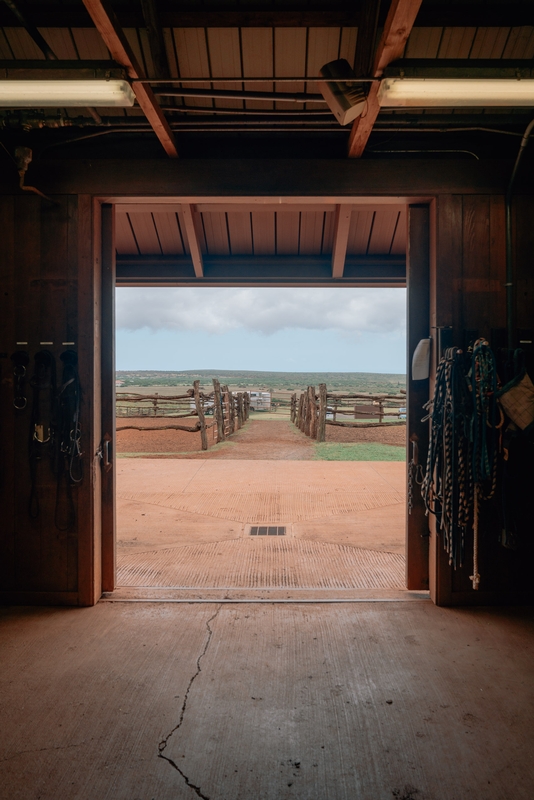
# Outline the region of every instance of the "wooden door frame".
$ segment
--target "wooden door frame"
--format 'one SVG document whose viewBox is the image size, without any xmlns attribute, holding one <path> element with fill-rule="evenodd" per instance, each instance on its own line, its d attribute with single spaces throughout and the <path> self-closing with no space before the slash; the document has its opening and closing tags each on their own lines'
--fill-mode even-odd
<svg viewBox="0 0 534 800">
<path fill-rule="evenodd" d="M 115 310 L 114 299 L 115 277 L 115 204 L 127 202 L 127 197 L 113 203 L 101 202 L 102 299 L 101 318 L 102 339 L 101 372 L 102 435 L 109 434 L 114 468 L 102 473 L 102 592 L 111 592 L 115 588 L 116 568 L 116 461 L 115 388 Z M 411 377 L 411 357 L 418 340 L 430 336 L 430 295 L 431 263 L 434 258 L 435 239 L 432 235 L 435 202 L 431 200 L 421 202 L 420 197 L 407 202 L 407 382 L 407 441 L 406 482 L 408 486 L 408 462 L 411 455 L 409 437 L 415 433 L 418 437 L 421 457 L 425 457 L 428 440 L 428 425 L 421 422 L 423 404 L 429 399 L 429 381 L 412 382 Z M 440 599 L 433 588 L 436 584 L 433 573 L 437 567 L 436 552 L 431 547 L 429 556 L 428 524 L 420 494 L 415 486 L 411 515 L 406 512 L 406 588 L 413 590 L 428 590 L 430 585 L 432 599 L 436 602 Z M 387 198 L 380 198 L 382 202 L 387 202 Z M 362 198 L 354 197 L 356 203 Z"/>
</svg>

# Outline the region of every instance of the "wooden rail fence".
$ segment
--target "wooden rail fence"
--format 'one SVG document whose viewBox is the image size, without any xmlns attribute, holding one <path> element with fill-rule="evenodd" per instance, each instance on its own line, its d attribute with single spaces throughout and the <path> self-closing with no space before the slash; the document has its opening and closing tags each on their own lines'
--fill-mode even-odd
<svg viewBox="0 0 534 800">
<path fill-rule="evenodd" d="M 327 425 L 358 428 L 380 427 L 387 425 L 405 425 L 406 401 L 406 394 L 402 393 L 395 395 L 382 394 L 352 393 L 342 394 L 328 393 L 326 384 L 320 384 L 317 392 L 315 386 L 310 386 L 298 396 L 294 392 L 291 398 L 290 419 L 303 433 L 319 442 L 325 442 Z M 373 422 L 364 420 L 368 418 L 377 420 Z M 351 419 L 364 421 L 347 421 Z"/>
<path fill-rule="evenodd" d="M 250 396 L 248 392 L 232 393 L 227 386 L 221 386 L 219 380 L 213 378 L 213 392 L 207 393 L 200 390 L 200 384 L 198 380 L 193 383 L 193 387 L 184 394 L 168 396 L 157 394 L 116 393 L 116 406 L 117 418 L 127 418 L 149 417 L 171 419 L 197 418 L 194 425 L 172 424 L 143 426 L 130 424 L 124 425 L 118 424 L 116 430 L 179 430 L 194 433 L 200 432 L 202 451 L 209 448 L 208 431 L 212 429 L 212 443 L 222 442 L 243 426 L 249 418 L 250 408 Z M 209 423 L 205 418 L 214 417 Z"/>
</svg>

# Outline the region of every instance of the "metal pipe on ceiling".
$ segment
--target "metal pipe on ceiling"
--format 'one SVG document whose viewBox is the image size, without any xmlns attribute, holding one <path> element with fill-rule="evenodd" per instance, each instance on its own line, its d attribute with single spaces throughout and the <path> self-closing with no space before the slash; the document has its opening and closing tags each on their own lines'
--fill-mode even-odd
<svg viewBox="0 0 534 800">
<path fill-rule="evenodd" d="M 182 106 L 160 106 L 165 113 L 196 114 L 227 115 L 232 116 L 236 115 L 266 117 L 264 116 L 287 117 L 300 118 L 324 116 L 332 117 L 332 113 L 329 109 L 305 110 L 284 110 L 268 109 L 264 110 L 260 109 L 241 109 L 225 108 Z"/>
<path fill-rule="evenodd" d="M 164 80 L 147 78 L 139 79 L 134 79 L 131 83 L 144 83 L 152 85 L 171 84 L 204 84 L 208 83 L 215 84 L 234 82 L 247 83 L 261 83 L 270 84 L 275 83 L 279 84 L 290 83 L 335 83 L 340 80 L 336 78 L 311 77 L 307 76 L 285 77 L 253 77 L 249 76 L 233 77 L 205 77 L 186 77 L 167 79 Z M 348 78 L 344 79 L 344 83 L 371 83 L 380 81 L 380 78 Z"/>
<path fill-rule="evenodd" d="M 184 97 L 240 100 L 247 100 L 277 102 L 319 103 L 325 105 L 326 103 L 322 95 L 309 94 L 303 93 L 285 93 L 232 90 L 200 89 L 192 89 L 175 88 L 171 89 L 154 89 L 154 95 L 161 97 Z"/>
</svg>

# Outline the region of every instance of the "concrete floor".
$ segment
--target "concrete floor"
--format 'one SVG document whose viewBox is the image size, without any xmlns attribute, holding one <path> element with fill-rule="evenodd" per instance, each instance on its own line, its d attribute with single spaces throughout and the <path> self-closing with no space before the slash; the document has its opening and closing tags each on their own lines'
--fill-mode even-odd
<svg viewBox="0 0 534 800">
<path fill-rule="evenodd" d="M 534 781 L 534 761 L 532 749 L 534 637 L 533 615 L 526 610 L 439 609 L 427 601 L 335 605 L 193 605 L 102 602 L 93 609 L 5 609 L 0 612 L 1 679 L 0 746 L 2 800 L 282 800 L 531 800 Z"/>
</svg>

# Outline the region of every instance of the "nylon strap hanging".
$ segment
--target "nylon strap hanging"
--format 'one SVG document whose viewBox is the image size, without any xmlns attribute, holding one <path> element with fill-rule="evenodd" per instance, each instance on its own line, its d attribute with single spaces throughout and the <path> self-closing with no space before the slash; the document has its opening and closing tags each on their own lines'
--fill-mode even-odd
<svg viewBox="0 0 534 800">
<path fill-rule="evenodd" d="M 29 430 L 29 461 L 31 486 L 29 504 L 29 514 L 32 519 L 38 518 L 40 511 L 37 483 L 38 464 L 45 454 L 52 455 L 55 442 L 55 420 L 56 386 L 55 359 L 49 351 L 44 350 L 36 353 L 34 357 L 34 370 L 30 383 L 33 390 L 30 429 Z"/>
</svg>

